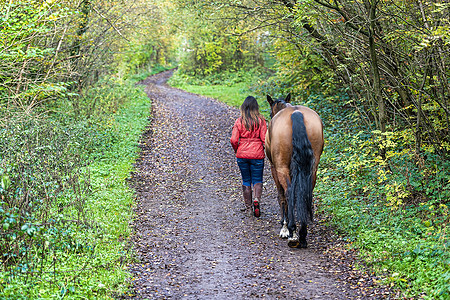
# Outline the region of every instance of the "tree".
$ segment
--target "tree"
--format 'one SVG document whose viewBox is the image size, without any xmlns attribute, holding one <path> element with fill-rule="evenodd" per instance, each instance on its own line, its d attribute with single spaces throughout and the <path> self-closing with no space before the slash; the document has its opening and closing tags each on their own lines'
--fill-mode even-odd
<svg viewBox="0 0 450 300">
<path fill-rule="evenodd" d="M 384 2 L 377 0 L 354 1 L 350 0 L 309 0 L 303 1 L 281 0 L 257 0 L 255 1 L 216 1 L 207 9 L 214 11 L 227 11 L 221 17 L 236 23 L 244 21 L 248 24 L 252 24 L 252 30 L 263 29 L 269 31 L 271 36 L 295 45 L 299 55 L 304 55 L 305 49 L 314 55 L 319 55 L 340 81 L 344 83 L 353 96 L 352 104 L 363 120 L 369 124 L 374 121 L 379 132 L 401 130 L 407 135 L 412 134 L 416 137 L 417 150 L 419 151 L 423 142 L 443 153 L 450 149 L 449 86 L 449 45 L 450 37 L 449 4 L 445 1 L 394 1 Z"/>
<path fill-rule="evenodd" d="M 19 108 L 29 112 L 33 109 L 53 102 L 64 101 L 68 98 L 72 99 L 76 109 L 78 95 L 88 86 L 96 82 L 101 75 L 117 71 L 118 65 L 123 63 L 123 56 L 129 56 L 128 63 L 140 66 L 149 60 L 165 63 L 172 40 L 156 33 L 167 29 L 158 17 L 148 19 L 147 17 L 160 9 L 154 4 L 138 0 L 132 2 L 122 1 L 84 0 L 71 1 L 63 0 L 50 0 L 44 1 L 29 0 L 25 1 L 4 1 L 0 3 L 0 33 L 2 37 L 0 48 L 0 80 L 0 102 L 4 108 Z M 136 49 L 152 45 L 152 55 L 134 60 L 135 53 L 130 53 L 129 49 Z M 141 28 L 145 28 L 144 33 L 154 32 L 152 35 L 137 34 Z M 153 25 L 159 24 L 156 32 Z"/>
<path fill-rule="evenodd" d="M 193 4 L 190 2 L 181 0 L 177 2 L 177 9 L 176 14 L 183 23 L 178 25 L 179 33 L 183 40 L 180 51 L 180 69 L 184 72 L 197 75 L 207 75 L 228 70 L 238 70 L 244 67 L 249 68 L 262 66 L 263 62 L 262 56 L 264 45 L 261 41 L 263 33 L 259 31 L 248 32 L 248 24 L 240 20 L 234 21 L 230 16 L 230 11 L 219 9 L 214 5 L 207 5 L 200 1 Z"/>
</svg>

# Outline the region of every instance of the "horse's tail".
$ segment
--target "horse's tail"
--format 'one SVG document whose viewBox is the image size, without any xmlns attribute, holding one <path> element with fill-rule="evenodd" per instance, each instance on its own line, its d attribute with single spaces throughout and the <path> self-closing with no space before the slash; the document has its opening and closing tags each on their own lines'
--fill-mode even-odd
<svg viewBox="0 0 450 300">
<path fill-rule="evenodd" d="M 288 205 L 293 217 L 295 207 L 297 214 L 297 219 L 303 224 L 307 224 L 313 217 L 312 198 L 312 177 L 314 161 L 314 154 L 309 140 L 307 134 L 303 115 L 300 111 L 296 111 L 291 115 L 292 123 L 292 139 L 293 149 L 290 166 L 291 182 L 288 189 Z"/>
</svg>

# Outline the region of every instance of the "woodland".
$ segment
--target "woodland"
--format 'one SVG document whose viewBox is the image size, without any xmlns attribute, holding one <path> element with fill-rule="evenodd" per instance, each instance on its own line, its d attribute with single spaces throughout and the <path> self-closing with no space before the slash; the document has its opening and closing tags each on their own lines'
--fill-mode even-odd
<svg viewBox="0 0 450 300">
<path fill-rule="evenodd" d="M 128 243 L 134 196 L 127 182 L 138 154 L 137 142 L 149 119 L 151 103 L 136 82 L 163 70 L 177 68 L 170 85 L 214 97 L 237 107 L 249 93 L 257 97 L 265 117 L 270 120 L 265 96 L 285 97 L 290 92 L 295 102 L 315 109 L 322 117 L 325 127 L 325 149 L 318 173 L 319 181 L 314 194 L 319 197 L 318 213 L 328 216 L 328 223 L 346 240 L 348 248 L 357 250 L 365 267 L 381 278 L 379 283 L 399 290 L 405 299 L 448 299 L 450 295 L 450 256 L 448 235 L 450 186 L 450 3 L 445 0 L 357 0 L 234 0 L 224 1 L 112 0 L 0 0 L 0 299 L 53 298 L 57 297 L 110 299 L 127 293 L 131 281 L 125 265 L 134 259 Z"/>
</svg>

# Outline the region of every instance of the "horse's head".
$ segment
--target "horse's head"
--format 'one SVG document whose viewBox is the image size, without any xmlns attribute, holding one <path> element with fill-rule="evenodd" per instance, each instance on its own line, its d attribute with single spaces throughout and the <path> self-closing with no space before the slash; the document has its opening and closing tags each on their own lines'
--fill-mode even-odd
<svg viewBox="0 0 450 300">
<path fill-rule="evenodd" d="M 280 98 L 275 100 L 274 101 L 270 95 L 267 95 L 267 100 L 270 105 L 271 109 L 270 117 L 273 118 L 280 110 L 284 109 L 291 100 L 291 97 L 290 92 L 286 97 L 285 99 Z"/>
</svg>

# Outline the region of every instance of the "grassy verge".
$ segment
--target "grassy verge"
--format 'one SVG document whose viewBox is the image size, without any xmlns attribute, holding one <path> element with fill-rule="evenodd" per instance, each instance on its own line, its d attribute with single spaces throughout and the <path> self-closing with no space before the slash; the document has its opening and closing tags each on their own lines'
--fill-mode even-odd
<svg viewBox="0 0 450 300">
<path fill-rule="evenodd" d="M 138 155 L 137 141 L 148 122 L 150 110 L 150 101 L 142 90 L 130 86 L 125 90 L 128 100 L 115 115 L 112 125 L 114 132 L 114 142 L 102 152 L 102 156 L 98 158 L 90 165 L 92 189 L 93 193 L 88 204 L 93 217 L 101 230 L 101 239 L 97 245 L 96 267 L 98 273 L 88 272 L 89 276 L 88 282 L 93 283 L 92 295 L 97 296 L 103 294 L 106 298 L 111 295 L 124 293 L 127 289 L 127 284 L 130 275 L 125 269 L 125 262 L 129 261 L 130 253 L 126 252 L 126 247 L 130 233 L 130 222 L 132 218 L 134 201 L 134 191 L 129 188 L 125 179 L 129 178 L 132 166 Z"/>
<path fill-rule="evenodd" d="M 230 106 L 239 107 L 242 103 L 246 96 L 248 96 L 248 92 L 251 87 L 245 83 L 240 83 L 232 86 L 226 85 L 203 86 L 193 85 L 189 85 L 185 84 L 176 86 L 176 87 L 187 91 L 193 93 L 210 97 L 215 99 L 219 99 Z"/>
<path fill-rule="evenodd" d="M 254 96 L 257 100 L 260 107 L 261 112 L 268 121 L 270 118 L 270 108 L 266 100 L 265 96 L 260 96 L 256 95 L 252 90 L 252 85 L 249 83 L 240 83 L 232 85 L 221 85 L 205 86 L 201 85 L 181 84 L 172 84 L 172 86 L 179 88 L 192 93 L 209 97 L 219 100 L 227 105 L 239 108 L 247 96 Z"/>
<path fill-rule="evenodd" d="M 124 266 L 131 256 L 127 251 L 126 245 L 130 232 L 134 194 L 126 182 L 138 153 L 137 142 L 142 131 L 147 124 L 151 103 L 141 88 L 136 88 L 133 81 L 120 82 L 109 80 L 92 89 L 85 104 L 79 102 L 77 116 L 71 114 L 70 109 L 62 108 L 56 113 L 32 122 L 24 123 L 23 118 L 11 119 L 11 125 L 1 132 L 3 146 L 9 146 L 12 151 L 2 151 L 0 168 L 1 186 L 0 220 L 2 224 L 1 232 L 2 268 L 0 272 L 0 299 L 112 299 L 115 295 L 127 292 L 129 275 Z M 28 189 L 26 196 L 17 191 L 23 191 L 26 185 Z M 97 102 L 96 108 L 91 104 Z"/>
</svg>

